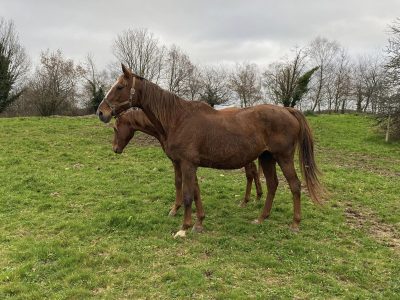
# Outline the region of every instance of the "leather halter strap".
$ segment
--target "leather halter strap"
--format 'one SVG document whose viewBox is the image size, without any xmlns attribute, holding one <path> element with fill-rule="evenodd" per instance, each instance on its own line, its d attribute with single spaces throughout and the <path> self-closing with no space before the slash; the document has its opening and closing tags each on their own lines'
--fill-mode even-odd
<svg viewBox="0 0 400 300">
<path fill-rule="evenodd" d="M 112 111 L 111 115 L 117 118 L 120 114 L 133 107 L 133 103 L 132 102 L 135 91 L 134 87 L 132 86 L 130 93 L 129 100 L 125 101 L 121 103 L 114 104 L 110 102 L 107 98 L 104 98 L 104 102 L 110 107 Z"/>
</svg>

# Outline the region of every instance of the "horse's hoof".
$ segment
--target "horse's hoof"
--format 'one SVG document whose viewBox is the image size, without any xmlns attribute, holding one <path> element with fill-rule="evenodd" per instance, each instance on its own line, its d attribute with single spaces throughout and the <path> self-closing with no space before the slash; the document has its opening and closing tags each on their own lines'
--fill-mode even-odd
<svg viewBox="0 0 400 300">
<path fill-rule="evenodd" d="M 254 220 L 250 223 L 258 225 L 262 223 L 263 222 L 258 219 L 256 219 Z"/>
<path fill-rule="evenodd" d="M 176 216 L 177 212 L 175 209 L 171 209 L 169 213 L 169 216 L 172 217 Z"/>
<path fill-rule="evenodd" d="M 179 237 L 182 238 L 186 237 L 186 231 L 184 230 L 179 230 L 174 236 L 175 239 Z"/>
<path fill-rule="evenodd" d="M 239 204 L 239 207 L 243 208 L 247 206 L 247 202 L 243 201 Z"/>
<path fill-rule="evenodd" d="M 298 233 L 300 231 L 299 224 L 291 224 L 290 226 L 290 230 L 295 233 Z"/>
<path fill-rule="evenodd" d="M 197 233 L 201 233 L 205 230 L 204 229 L 202 225 L 194 225 L 192 229 L 192 232 Z"/>
</svg>

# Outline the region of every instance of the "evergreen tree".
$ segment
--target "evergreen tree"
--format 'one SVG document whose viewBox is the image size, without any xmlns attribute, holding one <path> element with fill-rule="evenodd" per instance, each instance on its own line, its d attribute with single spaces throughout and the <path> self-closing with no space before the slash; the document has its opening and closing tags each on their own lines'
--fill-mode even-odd
<svg viewBox="0 0 400 300">
<path fill-rule="evenodd" d="M 10 102 L 9 95 L 10 89 L 11 91 L 12 81 L 10 75 L 8 71 L 9 69 L 9 61 L 5 56 L 3 53 L 4 52 L 4 48 L 2 44 L 0 42 L 0 112 L 4 110 Z"/>
<path fill-rule="evenodd" d="M 15 30 L 14 23 L 10 21 L 0 18 L 0 112 L 4 111 L 4 110 L 22 94 L 22 90 L 18 86 L 21 78 L 27 73 L 29 66 L 29 62 L 24 49 L 19 43 L 19 40 Z"/>
<path fill-rule="evenodd" d="M 99 105 L 104 98 L 105 97 L 105 93 L 102 86 L 101 86 L 96 90 L 97 89 L 93 89 L 93 92 L 91 100 L 91 105 L 93 112 L 97 112 L 96 111 Z"/>
<path fill-rule="evenodd" d="M 4 111 L 7 107 L 19 97 L 22 93 L 22 91 L 12 94 L 11 92 L 12 88 L 15 83 L 15 79 L 10 72 L 10 59 L 5 56 L 3 51 L 4 47 L 0 42 L 0 112 Z"/>
<path fill-rule="evenodd" d="M 320 67 L 314 67 L 314 68 L 308 71 L 301 76 L 298 80 L 294 91 L 292 97 L 290 104 L 290 107 L 294 107 L 302 98 L 308 91 L 309 90 L 308 85 L 313 74 Z"/>
</svg>

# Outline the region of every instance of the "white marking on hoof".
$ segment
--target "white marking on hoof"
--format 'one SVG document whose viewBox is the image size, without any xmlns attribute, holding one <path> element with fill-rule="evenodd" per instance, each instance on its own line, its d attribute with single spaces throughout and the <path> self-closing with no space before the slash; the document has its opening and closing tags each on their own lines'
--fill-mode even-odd
<svg viewBox="0 0 400 300">
<path fill-rule="evenodd" d="M 299 233 L 300 231 L 300 229 L 298 225 L 293 225 L 293 224 L 289 226 L 290 230 L 294 233 Z"/>
<path fill-rule="evenodd" d="M 186 231 L 184 230 L 179 230 L 174 236 L 175 239 L 179 237 L 183 238 L 186 237 Z"/>
<path fill-rule="evenodd" d="M 255 224 L 257 225 L 262 223 L 258 220 L 260 219 L 256 219 L 254 220 L 250 223 Z"/>
</svg>

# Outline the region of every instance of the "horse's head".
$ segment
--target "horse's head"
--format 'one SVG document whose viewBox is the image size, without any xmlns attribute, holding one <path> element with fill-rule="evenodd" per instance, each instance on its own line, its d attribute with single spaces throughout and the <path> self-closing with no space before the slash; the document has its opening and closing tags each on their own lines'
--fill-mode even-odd
<svg viewBox="0 0 400 300">
<path fill-rule="evenodd" d="M 99 105 L 97 110 L 97 114 L 99 118 L 102 122 L 107 123 L 111 120 L 112 116 L 118 116 L 122 112 L 130 108 L 135 106 L 139 106 L 138 99 L 138 93 L 140 93 L 141 81 L 144 79 L 135 75 L 123 64 L 121 64 L 123 73 L 115 82 L 107 93 L 105 97 Z"/>
<path fill-rule="evenodd" d="M 119 117 L 118 117 L 113 127 L 114 131 L 114 136 L 112 146 L 114 152 L 120 154 L 121 154 L 126 146 L 133 137 L 135 132 L 130 123 L 126 114 Z"/>
</svg>

